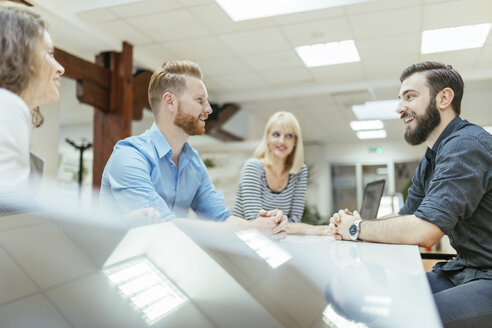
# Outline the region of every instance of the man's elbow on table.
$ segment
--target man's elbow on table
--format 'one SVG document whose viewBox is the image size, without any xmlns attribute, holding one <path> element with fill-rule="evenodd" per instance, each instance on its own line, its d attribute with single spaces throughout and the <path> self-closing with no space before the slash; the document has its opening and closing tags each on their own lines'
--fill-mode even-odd
<svg viewBox="0 0 492 328">
<path fill-rule="evenodd" d="M 424 219 L 416 217 L 419 221 L 420 230 L 418 234 L 418 238 L 417 245 L 421 247 L 430 248 L 435 244 L 444 236 L 444 232 L 436 225 Z"/>
</svg>

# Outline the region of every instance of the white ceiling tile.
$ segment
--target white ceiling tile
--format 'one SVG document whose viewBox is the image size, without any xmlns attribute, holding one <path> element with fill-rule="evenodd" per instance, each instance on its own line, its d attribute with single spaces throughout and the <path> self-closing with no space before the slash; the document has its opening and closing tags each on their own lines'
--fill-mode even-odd
<svg viewBox="0 0 492 328">
<path fill-rule="evenodd" d="M 9 256 L 1 247 L 0 249 L 0 263 L 3 263 L 0 267 L 0 275 L 2 283 L 2 287 L 0 295 L 0 304 L 14 300 L 37 291 L 37 289 L 35 285 L 23 271 Z"/>
<path fill-rule="evenodd" d="M 87 11 L 77 13 L 78 16 L 87 21 L 91 23 L 97 23 L 105 21 L 114 20 L 118 18 L 114 13 L 107 9 L 97 9 L 93 10 Z"/>
<path fill-rule="evenodd" d="M 374 58 L 369 58 L 362 61 L 363 68 L 369 80 L 374 80 L 382 78 L 387 78 L 391 79 L 394 78 L 397 82 L 399 79 L 400 73 L 407 67 L 419 61 L 419 56 L 417 55 L 410 56 L 406 55 L 401 55 L 399 56 L 389 56 Z"/>
<path fill-rule="evenodd" d="M 280 68 L 303 68 L 304 66 L 302 61 L 294 50 L 287 51 L 282 51 L 278 52 L 246 55 L 241 58 L 255 71 L 272 70 Z"/>
<path fill-rule="evenodd" d="M 233 52 L 239 55 L 258 53 L 263 53 L 291 49 L 291 45 L 286 40 L 278 28 L 268 28 L 266 29 L 254 30 L 246 32 L 238 32 L 219 36 L 220 39 L 230 47 Z"/>
<path fill-rule="evenodd" d="M 320 111 L 324 112 L 327 108 L 332 107 L 336 105 L 333 98 L 328 94 L 322 94 L 318 95 L 300 97 L 296 97 L 295 101 L 299 107 L 304 109 L 307 112 L 311 114 Z"/>
<path fill-rule="evenodd" d="M 214 3 L 207 5 L 190 8 L 190 12 L 195 16 L 197 20 L 212 32 L 218 34 L 257 29 L 275 26 L 274 20 L 270 18 L 263 18 L 259 19 L 235 22 L 223 11 L 223 9 L 214 2 Z"/>
<path fill-rule="evenodd" d="M 293 24 L 297 23 L 306 22 L 312 22 L 318 20 L 322 20 L 328 19 L 333 17 L 342 16 L 345 14 L 343 7 L 335 7 L 331 8 L 310 11 L 298 13 L 283 15 L 274 17 L 275 22 L 279 25 Z"/>
<path fill-rule="evenodd" d="M 245 73 L 251 71 L 249 67 L 240 60 L 239 58 L 231 56 L 232 57 L 225 57 L 216 59 L 206 60 L 202 60 L 198 62 L 205 76 L 210 76 L 208 77 L 214 78 L 219 75 L 227 75 L 237 73 Z"/>
<path fill-rule="evenodd" d="M 85 254 L 53 223 L 46 223 L 29 227 L 0 233 L 0 240 L 4 247 L 8 252 L 33 280 L 42 288 L 50 287 L 85 275 L 96 270 L 95 266 L 91 263 Z M 36 244 L 36 248 L 31 246 Z"/>
<path fill-rule="evenodd" d="M 409 34 L 409 35 L 393 37 L 382 38 L 356 41 L 356 47 L 363 62 L 367 58 L 372 58 L 386 56 L 416 55 L 420 55 L 420 46 L 421 38 L 419 34 Z"/>
<path fill-rule="evenodd" d="M 351 5 L 345 7 L 346 11 L 349 15 L 355 15 L 363 13 L 380 12 L 392 9 L 399 8 L 405 8 L 419 6 L 422 4 L 422 0 L 371 0 L 373 1 L 364 2 Z"/>
<path fill-rule="evenodd" d="M 354 39 L 354 35 L 352 33 L 348 22 L 345 17 L 336 17 L 331 19 L 315 21 L 315 22 L 304 23 L 282 26 L 281 31 L 294 47 L 299 46 L 339 41 Z"/>
<path fill-rule="evenodd" d="M 186 10 L 179 10 L 175 11 L 159 13 L 150 15 L 136 17 L 128 19 L 128 22 L 143 33 L 145 33 L 155 41 L 167 41 L 182 40 L 208 36 L 211 34 Z"/>
<path fill-rule="evenodd" d="M 349 19 L 356 38 L 358 40 L 369 38 L 374 38 L 387 37 L 420 33 L 421 21 L 421 9 L 418 7 L 409 7 L 411 8 L 406 8 L 356 15 L 350 16 Z"/>
<path fill-rule="evenodd" d="M 492 66 L 492 46 L 488 46 L 482 48 L 476 64 L 476 68 L 481 69 L 490 69 Z"/>
<path fill-rule="evenodd" d="M 109 10 L 114 13 L 120 17 L 126 18 L 152 14 L 176 9 L 184 7 L 176 0 L 145 0 L 143 1 L 139 1 L 127 4 L 109 7 Z"/>
<path fill-rule="evenodd" d="M 309 82 L 313 80 L 312 76 L 310 75 L 308 70 L 304 68 L 298 69 L 286 69 L 270 71 L 265 71 L 259 74 L 271 85 L 275 85 L 290 84 L 297 82 L 297 83 L 304 82 Z"/>
<path fill-rule="evenodd" d="M 130 301 L 119 294 L 118 289 L 111 286 L 106 275 L 99 271 L 99 272 L 67 283 L 50 290 L 46 294 L 51 301 L 75 327 L 142 327 L 146 324 L 140 314 L 132 309 Z"/>
<path fill-rule="evenodd" d="M 214 3 L 216 2 L 213 0 L 179 0 L 182 4 L 188 7 L 192 7 L 202 5 Z"/>
<path fill-rule="evenodd" d="M 376 97 L 372 100 L 384 100 L 397 99 L 400 87 L 400 85 L 396 83 L 394 87 L 379 88 L 375 88 L 373 89 L 373 93 Z M 402 67 L 402 68 L 397 77 L 399 82 L 399 77 L 401 73 L 406 67 Z"/>
<path fill-rule="evenodd" d="M 423 30 L 435 29 L 485 23 L 492 23 L 492 1 L 488 0 L 462 0 L 460 1 L 448 1 L 440 3 L 426 5 L 424 8 L 423 17 Z"/>
<path fill-rule="evenodd" d="M 136 46 L 134 49 L 134 57 L 135 65 L 145 69 L 154 70 L 161 66 L 164 61 L 171 60 L 179 60 L 184 58 L 179 57 L 171 52 L 163 46 L 158 44 L 151 44 L 147 45 Z M 137 60 L 139 58 L 147 58 L 143 61 Z"/>
<path fill-rule="evenodd" d="M 293 108 L 297 107 L 296 102 L 291 98 L 282 98 L 278 99 L 269 99 L 260 101 L 256 101 L 253 98 L 252 101 L 245 104 L 244 105 L 243 109 L 254 113 L 258 113 L 258 115 L 263 115 L 267 119 L 274 113 L 278 111 L 282 111 Z"/>
<path fill-rule="evenodd" d="M 366 78 L 361 64 L 362 63 L 359 62 L 355 63 L 349 63 L 345 64 L 315 67 L 309 69 L 317 82 L 330 83 L 346 83 L 352 81 L 358 81 Z"/>
<path fill-rule="evenodd" d="M 228 56 L 232 55 L 231 51 L 223 44 L 221 40 L 216 37 L 209 37 L 203 38 L 183 41 L 177 41 L 167 42 L 166 45 L 167 48 L 172 50 L 172 52 L 181 57 L 193 60 L 197 60 L 217 58 Z"/>
<path fill-rule="evenodd" d="M 239 74 L 219 76 L 214 77 L 213 79 L 220 87 L 221 85 L 222 90 L 236 90 L 240 91 L 246 89 L 252 89 L 265 87 L 267 85 L 263 79 L 259 75 L 255 73 L 246 73 L 244 74 Z"/>
<path fill-rule="evenodd" d="M 473 69 L 477 61 L 480 54 L 481 49 L 468 49 L 464 50 L 445 52 L 421 55 L 419 61 L 435 61 L 442 62 L 446 64 L 451 65 L 459 72 L 469 71 Z"/>
<path fill-rule="evenodd" d="M 38 294 L 31 297 L 21 299 L 15 302 L 7 304 L 0 308 L 0 327 L 39 327 L 62 328 L 68 328 L 72 327 L 44 296 Z"/>
<path fill-rule="evenodd" d="M 152 40 L 142 33 L 138 31 L 133 27 L 121 19 L 113 21 L 99 23 L 98 26 L 99 28 L 123 41 L 126 41 L 133 45 L 138 45 L 151 43 Z"/>
</svg>

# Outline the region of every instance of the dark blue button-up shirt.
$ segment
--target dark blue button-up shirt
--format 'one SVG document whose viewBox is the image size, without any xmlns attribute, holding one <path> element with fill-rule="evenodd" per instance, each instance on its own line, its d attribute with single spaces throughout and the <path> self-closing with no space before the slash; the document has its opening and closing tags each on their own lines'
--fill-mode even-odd
<svg viewBox="0 0 492 328">
<path fill-rule="evenodd" d="M 438 226 L 444 233 L 448 235 L 452 246 L 456 249 L 458 256 L 440 268 L 447 271 L 458 270 L 463 270 L 463 282 L 481 278 L 492 279 L 492 135 L 480 127 L 457 116 L 444 130 L 432 148 L 427 150 L 415 172 L 405 205 L 400 209 L 400 214 L 413 214 Z"/>
</svg>

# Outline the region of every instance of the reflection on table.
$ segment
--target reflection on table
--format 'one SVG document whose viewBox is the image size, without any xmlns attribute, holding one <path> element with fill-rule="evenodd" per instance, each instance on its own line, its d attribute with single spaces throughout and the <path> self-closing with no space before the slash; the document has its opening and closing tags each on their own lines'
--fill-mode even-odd
<svg viewBox="0 0 492 328">
<path fill-rule="evenodd" d="M 132 224 L 110 215 L 87 214 L 82 212 L 41 210 L 36 212 L 0 216 L 0 327 L 271 327 L 441 327 L 440 322 L 416 247 L 335 241 L 327 237 L 289 236 L 286 240 L 275 241 L 254 230 L 243 230 L 223 224 L 193 220 L 180 220 L 131 228 Z"/>
</svg>

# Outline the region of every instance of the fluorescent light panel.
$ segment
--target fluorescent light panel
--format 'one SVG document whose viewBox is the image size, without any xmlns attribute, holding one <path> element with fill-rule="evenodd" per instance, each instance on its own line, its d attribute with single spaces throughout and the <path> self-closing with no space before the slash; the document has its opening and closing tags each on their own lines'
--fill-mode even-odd
<svg viewBox="0 0 492 328">
<path fill-rule="evenodd" d="M 367 130 L 365 131 L 357 131 L 356 134 L 359 139 L 379 139 L 386 138 L 387 136 L 387 132 L 384 130 Z"/>
<path fill-rule="evenodd" d="M 442 52 L 466 49 L 477 48 L 482 47 L 486 40 L 492 24 L 485 24 L 471 25 L 423 31 L 422 35 L 421 52 L 423 54 Z"/>
<path fill-rule="evenodd" d="M 395 119 L 399 119 L 400 115 L 396 111 L 399 101 L 399 100 L 370 101 L 362 104 L 352 106 L 352 110 L 354 114 L 358 120 L 378 120 Z"/>
<path fill-rule="evenodd" d="M 367 130 L 372 130 L 383 129 L 384 125 L 382 121 L 380 120 L 365 120 L 363 121 L 352 121 L 350 122 L 350 126 L 354 131 Z"/>
<path fill-rule="evenodd" d="M 255 230 L 244 230 L 236 233 L 236 235 L 254 251 L 274 269 L 278 267 L 292 258 L 290 254 L 280 247 L 278 246 L 267 237 L 259 232 Z"/>
<path fill-rule="evenodd" d="M 304 63 L 306 67 L 312 67 L 332 65 L 346 63 L 357 62 L 361 60 L 353 40 L 346 40 L 344 41 L 327 43 L 323 44 L 308 45 L 295 48 L 296 51 Z"/>
<path fill-rule="evenodd" d="M 151 262 L 147 258 L 142 257 L 114 265 L 104 270 L 104 272 L 112 284 L 116 286 L 124 298 L 128 298 L 135 310 L 141 314 L 148 325 L 152 325 L 170 313 L 174 311 L 188 300 L 174 285 L 169 279 L 165 277 L 159 269 Z"/>
<path fill-rule="evenodd" d="M 216 0 L 217 4 L 226 12 L 233 21 L 239 21 L 287 14 L 315 10 L 340 6 L 344 6 L 356 3 L 366 2 L 374 0 L 305 0 L 301 1 L 297 0 L 224 0 Z"/>
</svg>

